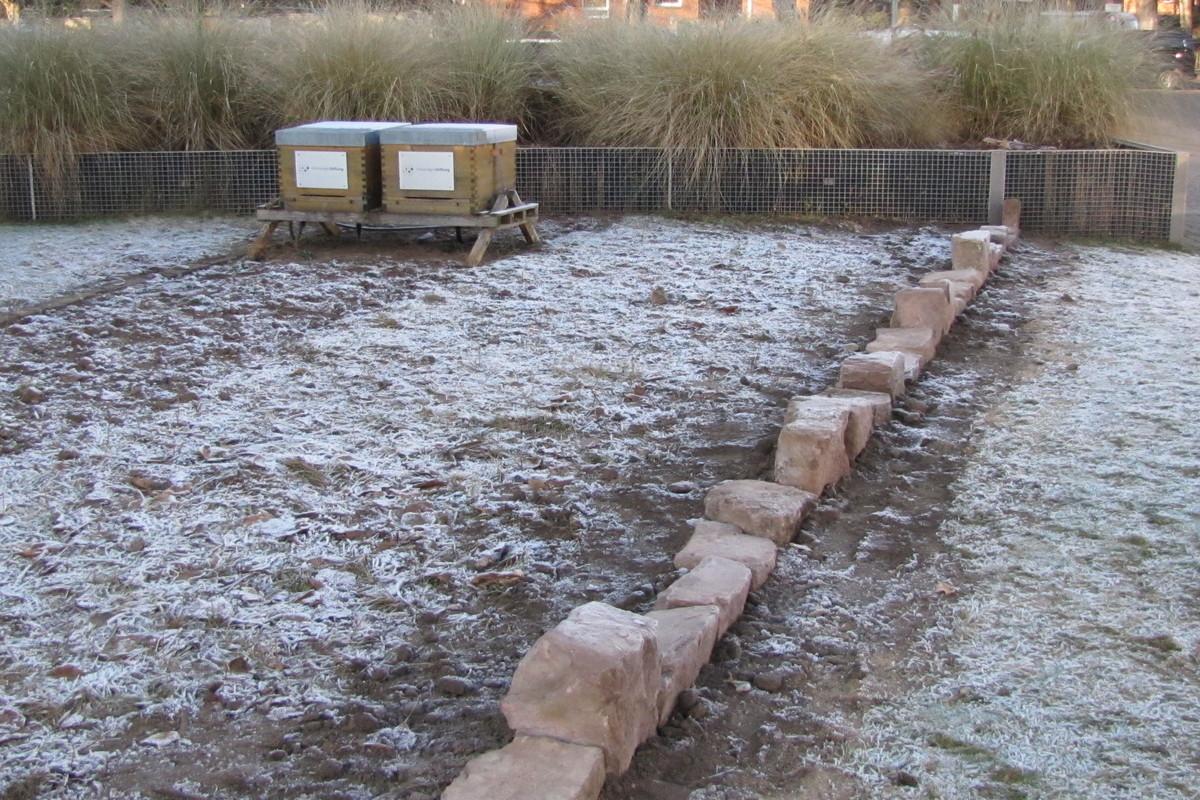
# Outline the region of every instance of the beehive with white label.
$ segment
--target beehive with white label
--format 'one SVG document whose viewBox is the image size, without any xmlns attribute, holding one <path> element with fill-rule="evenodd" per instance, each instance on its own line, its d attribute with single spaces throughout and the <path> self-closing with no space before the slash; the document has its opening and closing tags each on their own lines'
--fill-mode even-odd
<svg viewBox="0 0 1200 800">
<path fill-rule="evenodd" d="M 290 210 L 363 212 L 378 208 L 381 203 L 380 133 L 405 127 L 408 123 L 327 121 L 277 130 L 275 136 L 279 157 L 279 184 L 284 207 Z"/>
<path fill-rule="evenodd" d="M 414 214 L 475 214 L 491 210 L 497 196 L 516 189 L 516 126 L 497 124 L 459 124 L 446 123 L 413 125 L 380 132 L 383 169 L 383 201 L 386 212 Z"/>
</svg>

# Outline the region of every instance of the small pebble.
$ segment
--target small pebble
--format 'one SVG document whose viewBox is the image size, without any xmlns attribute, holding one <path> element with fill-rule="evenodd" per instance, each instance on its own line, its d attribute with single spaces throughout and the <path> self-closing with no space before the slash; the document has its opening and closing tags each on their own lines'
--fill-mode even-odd
<svg viewBox="0 0 1200 800">
<path fill-rule="evenodd" d="M 476 685 L 471 681 L 465 678 L 458 676 L 443 676 L 435 681 L 434 687 L 440 693 L 451 696 L 463 696 L 469 694 L 473 694 L 478 690 Z"/>
</svg>

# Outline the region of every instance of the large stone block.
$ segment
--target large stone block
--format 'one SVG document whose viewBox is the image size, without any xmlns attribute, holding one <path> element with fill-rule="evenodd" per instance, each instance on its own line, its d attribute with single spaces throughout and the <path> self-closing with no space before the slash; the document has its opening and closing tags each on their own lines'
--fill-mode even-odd
<svg viewBox="0 0 1200 800">
<path fill-rule="evenodd" d="M 693 570 L 705 557 L 716 556 L 738 562 L 750 569 L 752 576 L 752 590 L 760 587 L 767 579 L 775 567 L 777 555 L 776 544 L 763 537 L 746 535 L 737 526 L 709 520 L 697 520 L 694 524 L 693 533 L 687 544 L 674 558 L 675 567 Z"/>
<path fill-rule="evenodd" d="M 963 284 L 970 286 L 972 298 L 982 287 L 986 281 L 987 275 L 976 270 L 963 269 L 965 270 L 950 270 L 934 271 L 926 274 L 918 282 L 918 286 L 936 285 L 942 280 Z"/>
<path fill-rule="evenodd" d="M 892 398 L 888 393 L 831 387 L 821 391 L 820 396 L 836 398 L 870 408 L 873 414 L 874 426 L 888 425 L 892 415 Z"/>
<path fill-rule="evenodd" d="M 994 273 L 998 268 L 1001 262 L 1005 249 L 1003 245 L 989 242 L 988 246 L 989 262 L 989 270 Z"/>
<path fill-rule="evenodd" d="M 699 565 L 677 580 L 657 597 L 654 609 L 659 610 L 698 606 L 716 606 L 719 611 L 718 637 L 724 634 L 742 613 L 752 582 L 752 573 L 745 565 L 725 558 L 711 556 L 702 560 Z"/>
<path fill-rule="evenodd" d="M 954 318 L 954 314 L 948 289 L 944 286 L 928 288 L 921 287 L 904 289 L 894 295 L 894 309 L 891 321 L 891 328 L 927 328 L 933 330 L 940 339 L 949 330 Z"/>
<path fill-rule="evenodd" d="M 870 404 L 843 398 L 831 397 L 827 395 L 794 397 L 789 403 L 785 414 L 784 425 L 794 422 L 817 410 L 829 407 L 836 409 L 843 409 L 849 414 L 845 430 L 845 444 L 848 457 L 851 461 L 857 457 L 868 444 L 874 427 L 874 409 Z"/>
<path fill-rule="evenodd" d="M 817 502 L 817 495 L 796 488 L 757 480 L 732 480 L 723 482 L 711 488 L 705 497 L 705 515 L 710 519 L 736 526 L 747 534 L 767 538 L 780 547 L 790 542 L 804 519 Z"/>
<path fill-rule="evenodd" d="M 594 800 L 602 790 L 605 776 L 603 751 L 596 747 L 573 744 L 549 738 L 518 735 L 508 746 L 473 757 L 442 795 L 442 800 Z"/>
<path fill-rule="evenodd" d="M 919 283 L 920 288 L 939 288 L 945 290 L 950 299 L 951 311 L 954 316 L 960 315 L 967 307 L 975 294 L 975 288 L 969 283 L 942 278 L 932 278 L 926 275 Z"/>
<path fill-rule="evenodd" d="M 1022 208 L 1022 203 L 1020 199 L 1016 198 L 1007 198 L 1003 200 L 1002 213 L 1002 224 L 1014 233 L 1019 234 L 1021 228 L 1020 223 Z"/>
<path fill-rule="evenodd" d="M 980 227 L 980 230 L 988 233 L 993 243 L 1000 244 L 1007 250 L 1016 244 L 1019 238 L 1018 233 L 1004 225 L 986 225 Z"/>
<path fill-rule="evenodd" d="M 848 357 L 842 363 L 837 384 L 839 388 L 885 393 L 894 399 L 905 393 L 905 359 L 903 353 L 896 351 L 882 351 L 865 354 L 856 354 Z"/>
<path fill-rule="evenodd" d="M 774 463 L 775 481 L 786 486 L 792 486 L 819 495 L 827 487 L 834 485 L 850 471 L 849 456 L 847 448 L 847 428 L 851 414 L 846 407 L 832 404 L 821 405 L 813 403 L 789 408 L 790 421 L 785 422 L 778 437 Z"/>
<path fill-rule="evenodd" d="M 541 637 L 519 663 L 501 707 L 510 727 L 519 734 L 549 737 L 577 744 L 598 747 L 604 752 L 607 773 L 620 774 L 627 769 L 637 746 L 655 731 L 661 666 L 654 621 L 595 601 L 575 608 L 566 619 Z"/>
<path fill-rule="evenodd" d="M 936 353 L 938 339 L 932 328 L 884 328 L 876 329 L 876 338 L 866 346 L 867 353 L 895 351 L 914 355 L 919 361 L 919 367 L 922 368 L 931 361 Z"/>
<path fill-rule="evenodd" d="M 662 674 L 658 699 L 658 724 L 663 726 L 669 718 L 679 694 L 694 683 L 704 665 L 710 658 L 719 634 L 721 613 L 719 608 L 713 604 L 650 611 L 646 616 L 658 623 L 658 642 L 662 660 Z"/>
<path fill-rule="evenodd" d="M 952 270 L 968 269 L 978 271 L 985 275 L 991 272 L 990 257 L 990 235 L 986 232 L 977 230 L 954 235 L 951 238 Z"/>
</svg>

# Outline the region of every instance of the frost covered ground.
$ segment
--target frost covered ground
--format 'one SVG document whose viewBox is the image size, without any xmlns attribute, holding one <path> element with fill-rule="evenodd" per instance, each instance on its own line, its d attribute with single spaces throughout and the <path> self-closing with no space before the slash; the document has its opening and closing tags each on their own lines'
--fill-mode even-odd
<svg viewBox="0 0 1200 800">
<path fill-rule="evenodd" d="M 547 245 L 467 271 L 434 252 L 418 259 L 386 258 L 387 246 L 299 253 L 295 262 L 219 266 L 179 278 L 159 278 L 0 329 L 0 785 L 10 796 L 327 797 L 434 797 L 471 754 L 503 743 L 506 733 L 495 706 L 516 661 L 536 636 L 580 602 L 597 598 L 640 610 L 671 576 L 670 556 L 684 541 L 705 485 L 761 472 L 786 396 L 825 385 L 846 345 L 864 339 L 890 306 L 890 293 L 946 258 L 945 232 L 631 218 L 547 226 Z"/>
<path fill-rule="evenodd" d="M 142 271 L 183 265 L 202 257 L 223 254 L 248 238 L 254 231 L 253 221 L 245 218 L 222 218 L 208 219 L 148 217 L 128 220 L 83 222 L 70 224 L 0 225 L 0 312 L 24 308 L 57 296 Z"/>
<path fill-rule="evenodd" d="M 943 668 L 916 690 L 896 697 L 867 715 L 861 735 L 869 745 L 853 754 L 846 766 L 870 777 L 879 792 L 900 766 L 919 780 L 920 790 L 891 788 L 896 796 L 965 797 L 1195 798 L 1200 775 L 1200 424 L 1193 407 L 1200 386 L 1200 259 L 1193 255 L 1081 246 L 1076 269 L 1045 286 L 1032 328 L 1034 361 L 979 423 L 979 435 L 941 532 L 970 582 L 939 627 L 951 629 Z M 918 672 L 929 665 L 915 658 L 907 667 Z"/>
</svg>

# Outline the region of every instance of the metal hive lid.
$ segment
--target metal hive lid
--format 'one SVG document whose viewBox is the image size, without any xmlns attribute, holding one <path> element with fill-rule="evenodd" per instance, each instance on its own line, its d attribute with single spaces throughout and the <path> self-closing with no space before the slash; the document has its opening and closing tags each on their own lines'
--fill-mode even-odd
<svg viewBox="0 0 1200 800">
<path fill-rule="evenodd" d="M 515 141 L 517 137 L 517 126 L 504 124 L 480 123 L 431 123 L 412 125 L 380 132 L 380 144 L 461 145 L 479 145 Z"/>
<path fill-rule="evenodd" d="M 380 132 L 396 128 L 408 127 L 409 123 L 389 121 L 324 121 L 276 130 L 275 135 L 276 145 L 299 146 L 334 146 L 361 147 L 379 143 Z"/>
</svg>

